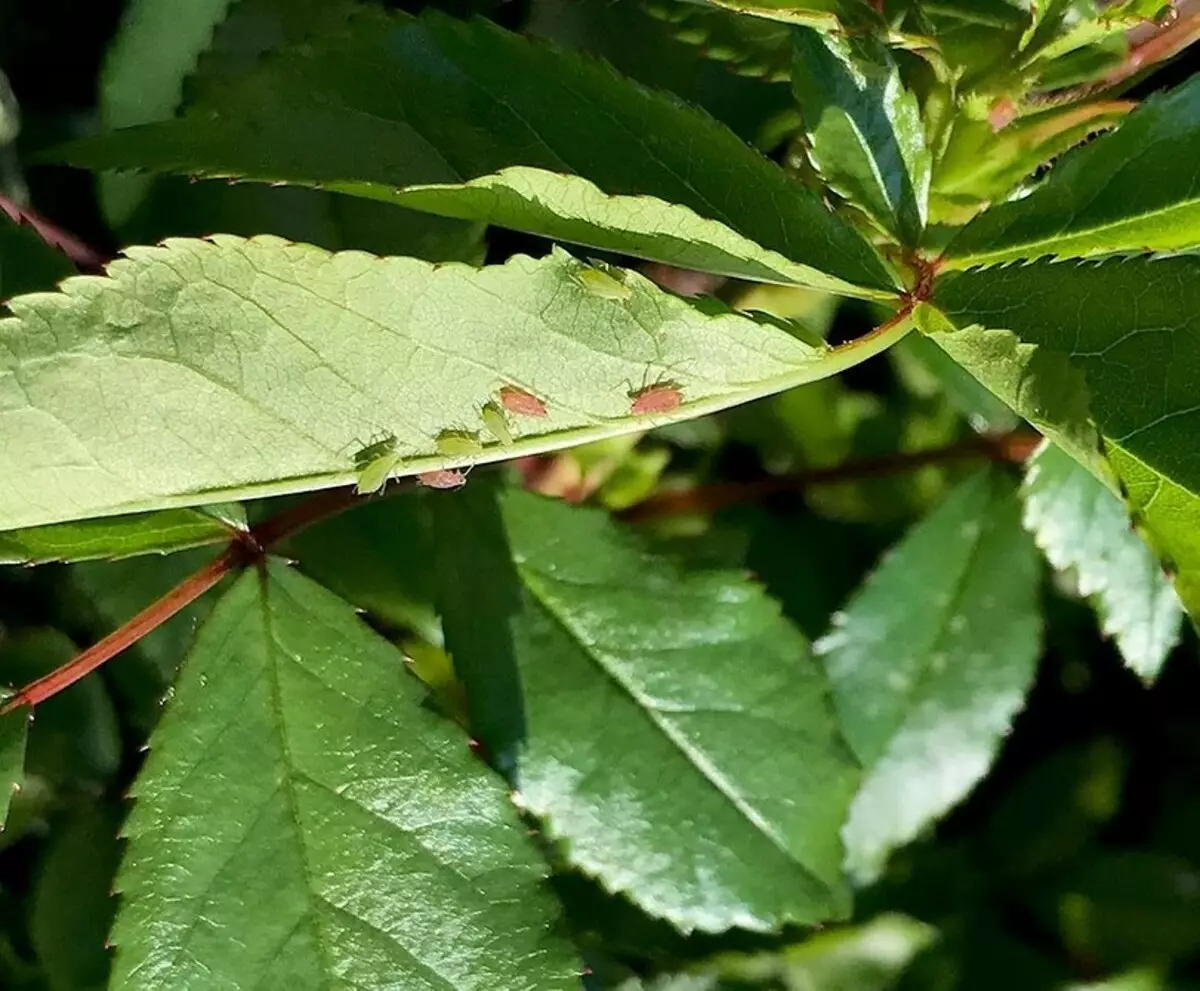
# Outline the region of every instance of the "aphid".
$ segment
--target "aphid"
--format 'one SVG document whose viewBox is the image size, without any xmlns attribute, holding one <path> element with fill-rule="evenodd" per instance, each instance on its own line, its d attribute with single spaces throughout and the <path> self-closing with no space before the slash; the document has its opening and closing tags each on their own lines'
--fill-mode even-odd
<svg viewBox="0 0 1200 991">
<path fill-rule="evenodd" d="M 501 388 L 499 392 L 500 400 L 504 408 L 510 412 L 524 416 L 537 417 L 547 417 L 547 409 L 543 401 L 535 395 L 517 386 L 507 385 Z"/>
<path fill-rule="evenodd" d="M 633 290 L 618 278 L 599 268 L 590 266 L 583 266 L 573 272 L 573 277 L 585 291 L 592 295 L 605 299 L 617 301 L 624 301 L 630 299 L 633 294 Z"/>
<path fill-rule="evenodd" d="M 482 407 L 481 416 L 485 427 L 503 446 L 510 446 L 513 442 L 513 437 L 503 409 L 496 402 L 490 402 Z"/>
<path fill-rule="evenodd" d="M 683 398 L 680 385 L 667 381 L 650 385 L 627 393 L 631 401 L 630 414 L 637 415 L 669 412 L 680 406 Z"/>
<path fill-rule="evenodd" d="M 430 488 L 447 490 L 461 488 L 466 482 L 466 472 L 459 469 L 439 469 L 419 474 L 417 478 L 420 484 Z"/>
<path fill-rule="evenodd" d="M 434 442 L 439 453 L 448 457 L 463 457 L 480 453 L 483 447 L 475 433 L 461 430 L 445 430 L 440 433 Z"/>
<path fill-rule="evenodd" d="M 400 459 L 396 450 L 397 442 L 395 434 L 391 434 L 366 446 L 354 455 L 354 465 L 358 473 L 356 489 L 359 494 L 367 494 L 379 491 L 384 485 Z"/>
</svg>

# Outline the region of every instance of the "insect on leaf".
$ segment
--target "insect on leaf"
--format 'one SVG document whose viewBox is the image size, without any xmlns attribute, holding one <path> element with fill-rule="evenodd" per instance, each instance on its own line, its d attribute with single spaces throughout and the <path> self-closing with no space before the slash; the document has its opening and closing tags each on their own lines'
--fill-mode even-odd
<svg viewBox="0 0 1200 991">
<path fill-rule="evenodd" d="M 481 409 L 481 417 L 486 428 L 503 446 L 510 446 L 513 442 L 513 437 L 504 410 L 496 404 L 490 402 Z"/>
<path fill-rule="evenodd" d="M 618 278 L 597 267 L 583 267 L 575 273 L 575 277 L 585 291 L 601 298 L 616 301 L 626 301 L 633 297 L 633 290 Z"/>
</svg>

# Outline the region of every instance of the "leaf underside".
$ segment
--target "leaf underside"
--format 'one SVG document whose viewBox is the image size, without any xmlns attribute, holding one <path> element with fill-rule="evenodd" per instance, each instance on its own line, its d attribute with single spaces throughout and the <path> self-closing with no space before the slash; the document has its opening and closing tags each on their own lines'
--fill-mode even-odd
<svg viewBox="0 0 1200 991">
<path fill-rule="evenodd" d="M 782 329 L 733 313 L 714 300 L 679 300 L 631 272 L 622 273 L 629 298 L 616 300 L 588 290 L 579 277 L 583 265 L 559 251 L 539 261 L 520 256 L 486 269 L 324 250 L 265 237 L 248 240 L 218 235 L 207 241 L 171 240 L 161 247 L 133 249 L 110 267 L 110 276 L 68 279 L 60 293 L 18 297 L 0 333 L 0 529 L 312 489 L 355 481 L 355 453 L 382 438 L 394 438 L 398 476 L 534 453 L 700 415 L 834 373 L 886 347 L 906 326 L 867 340 L 862 349 L 810 347 Z M 507 384 L 539 395 L 550 411 L 544 418 L 510 415 L 511 447 L 483 430 L 482 411 Z M 683 403 L 669 412 L 632 416 L 630 393 L 665 379 L 678 383 Z M 439 435 L 462 431 L 478 437 L 478 454 L 439 454 Z"/>
<path fill-rule="evenodd" d="M 1040 647 L 1039 572 L 1036 550 L 1022 528 L 1013 486 L 999 473 L 984 471 L 963 482 L 941 505 L 908 533 L 836 617 L 833 629 L 817 645 L 834 689 L 840 728 L 866 771 L 844 831 L 849 871 L 864 883 L 878 876 L 892 850 L 912 839 L 961 800 L 986 773 L 1032 681 Z"/>
<path fill-rule="evenodd" d="M 519 803 L 540 817 L 570 863 L 685 931 L 772 930 L 787 922 L 806 923 L 843 916 L 849 909 L 838 832 L 857 779 L 857 769 L 837 734 L 824 677 L 810 658 L 807 643 L 760 588 L 736 572 L 682 570 L 621 535 L 604 515 L 514 491 L 501 501 L 519 579 L 519 606 L 500 635 L 510 638 L 523 685 L 527 738 L 516 769 Z"/>
<path fill-rule="evenodd" d="M 316 43 L 283 54 L 179 120 L 130 129 L 76 143 L 61 152 L 69 162 L 97 169 L 142 169 L 313 185 L 472 219 L 490 219 L 551 237 L 561 236 L 670 263 L 679 250 L 671 238 L 673 220 L 686 236 L 710 231 L 719 257 L 727 236 L 784 257 L 822 287 L 869 295 L 889 295 L 895 282 L 867 242 L 807 190 L 713 119 L 671 96 L 644 89 L 603 64 L 510 34 L 485 21 L 457 22 L 436 13 L 416 19 L 364 9 L 345 31 L 333 31 Z M 503 169 L 526 166 L 519 176 L 538 178 L 532 170 L 585 177 L 611 197 L 656 197 L 650 218 L 640 217 L 641 200 L 609 200 L 592 226 L 576 217 L 580 186 L 549 174 L 541 177 L 530 196 L 520 185 L 508 192 Z M 487 176 L 491 196 L 472 188 L 405 195 L 406 186 L 464 183 Z M 716 224 L 701 229 L 675 203 Z"/>
<path fill-rule="evenodd" d="M 1049 443 L 1029 462 L 1023 491 L 1025 523 L 1052 565 L 1059 570 L 1072 569 L 1081 594 L 1094 598 L 1103 632 L 1113 637 L 1128 666 L 1146 681 L 1153 681 L 1179 638 L 1182 610 L 1179 600 L 1149 548 L 1132 529 L 1127 512 L 1118 496 L 1062 450 Z"/>
<path fill-rule="evenodd" d="M 134 792 L 135 803 L 126 828 L 128 848 L 116 887 L 124 895 L 116 923 L 114 989 L 392 987 L 538 991 L 579 986 L 572 954 L 551 932 L 554 911 L 541 883 L 544 870 L 499 782 L 476 760 L 454 728 L 422 707 L 420 685 L 406 674 L 400 654 L 360 623 L 350 606 L 279 563 L 246 574 L 221 598 L 194 645 Z"/>
</svg>

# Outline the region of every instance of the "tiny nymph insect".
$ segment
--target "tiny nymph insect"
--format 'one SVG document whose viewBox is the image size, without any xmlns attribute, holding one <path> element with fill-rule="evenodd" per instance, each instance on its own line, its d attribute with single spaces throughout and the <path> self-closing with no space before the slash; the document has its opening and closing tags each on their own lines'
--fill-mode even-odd
<svg viewBox="0 0 1200 991">
<path fill-rule="evenodd" d="M 671 412 L 682 404 L 683 397 L 681 387 L 676 383 L 668 381 L 650 385 L 627 393 L 631 401 L 630 414 L 641 415 Z"/>
<path fill-rule="evenodd" d="M 466 483 L 466 471 L 458 469 L 438 469 L 417 475 L 418 482 L 427 487 L 436 489 L 449 490 L 460 488 Z"/>
<path fill-rule="evenodd" d="M 618 301 L 627 301 L 633 296 L 633 290 L 619 278 L 600 268 L 584 265 L 573 272 L 573 277 L 585 292 L 603 299 Z"/>
<path fill-rule="evenodd" d="M 358 473 L 356 489 L 359 494 L 367 494 L 376 492 L 383 488 L 392 471 L 400 461 L 396 448 L 398 443 L 394 434 L 389 434 L 379 440 L 375 441 L 358 451 L 353 458 L 354 466 Z"/>
<path fill-rule="evenodd" d="M 499 391 L 500 402 L 507 411 L 519 415 L 533 417 L 544 417 L 548 415 L 547 407 L 541 399 L 529 391 L 513 385 L 505 385 Z"/>
</svg>

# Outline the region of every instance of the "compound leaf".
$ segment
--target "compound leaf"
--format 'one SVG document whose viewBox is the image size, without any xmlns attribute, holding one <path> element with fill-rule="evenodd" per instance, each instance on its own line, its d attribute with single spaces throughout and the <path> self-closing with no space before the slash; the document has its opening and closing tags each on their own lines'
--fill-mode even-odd
<svg viewBox="0 0 1200 991">
<path fill-rule="evenodd" d="M 1116 130 L 1067 156 L 1032 194 L 1017 201 L 992 208 L 967 225 L 946 250 L 946 265 L 957 268 L 1051 255 L 1083 257 L 1118 252 L 1172 251 L 1200 246 L 1200 185 L 1196 180 L 1196 162 L 1200 160 L 1200 78 L 1194 78 L 1168 94 L 1153 96 L 1121 122 Z"/>
<path fill-rule="evenodd" d="M 1042 262 L 950 274 L 937 282 L 933 299 L 956 329 L 934 333 L 932 338 L 976 376 L 1106 482 L 1113 471 L 1123 487 L 1134 519 L 1176 577 L 1176 592 L 1193 617 L 1200 616 L 1200 447 L 1195 442 L 1200 416 L 1200 258 L 1114 259 L 1088 264 Z M 1004 348 L 981 349 L 982 341 L 1009 342 Z M 1054 376 L 1030 373 L 1038 365 L 1056 370 Z M 1013 382 L 1034 388 L 1010 389 Z"/>
<path fill-rule="evenodd" d="M 784 257 L 819 287 L 866 295 L 888 295 L 895 283 L 867 242 L 807 190 L 713 119 L 669 95 L 646 90 L 601 63 L 520 38 L 482 20 L 466 24 L 432 13 L 416 19 L 363 9 L 347 31 L 334 31 L 318 43 L 283 53 L 184 118 L 89 139 L 61 152 L 72 163 L 99 169 L 132 168 L 312 185 L 471 219 L 489 219 L 553 237 L 560 236 L 672 263 L 672 240 L 671 221 L 683 225 L 683 236 L 732 236 Z M 577 183 L 532 174 L 530 170 L 583 177 L 614 199 L 597 208 Z M 458 185 L 488 176 L 485 186 L 408 196 L 405 188 L 432 183 Z M 507 191 L 504 169 L 526 165 L 517 178 L 535 182 Z M 644 196 L 662 200 L 640 219 Z M 698 228 L 691 213 L 715 223 Z"/>
<path fill-rule="evenodd" d="M 715 300 L 688 301 L 669 295 L 630 271 L 603 276 L 621 292 L 596 292 L 584 277 L 591 269 L 561 252 L 536 260 L 521 256 L 487 269 L 317 249 L 270 238 L 215 237 L 207 241 L 173 240 L 160 247 L 132 249 L 102 277 L 70 278 L 59 293 L 19 297 L 10 304 L 15 315 L 0 326 L 0 529 L 313 489 L 356 481 L 355 453 L 386 438 L 394 445 L 397 475 L 512 458 L 697 416 L 832 374 L 884 349 L 908 330 L 905 321 L 858 344 L 834 348 L 803 343 L 779 327 L 734 313 Z M 506 385 L 536 393 L 548 410 L 547 416 L 509 415 L 511 446 L 483 430 L 482 415 Z M 678 406 L 635 415 L 630 393 L 669 380 L 678 388 Z M 438 442 L 446 432 L 472 434 L 477 450 L 447 453 Z"/>
<path fill-rule="evenodd" d="M 1105 633 L 1112 636 L 1128 665 L 1144 680 L 1153 681 L 1179 636 L 1183 612 L 1177 596 L 1149 548 L 1132 529 L 1126 508 L 1114 492 L 1061 449 L 1047 443 L 1029 463 L 1023 491 L 1025 523 L 1054 568 L 1073 571 L 1081 594 L 1093 598 Z"/>
<path fill-rule="evenodd" d="M 123 895 L 113 934 L 116 950 L 113 989 L 381 986 L 471 989 L 563 989 L 579 986 L 572 954 L 550 932 L 554 916 L 541 864 L 500 783 L 473 756 L 453 727 L 422 707 L 420 685 L 406 674 L 399 652 L 362 625 L 349 605 L 281 564 L 270 564 L 264 574 L 246 572 L 219 601 L 197 639 L 134 789 L 135 804 L 126 828 L 129 844 L 116 886 Z"/>
<path fill-rule="evenodd" d="M 985 470 L 964 482 L 933 512 L 907 534 L 836 617 L 833 629 L 816 645 L 833 686 L 841 730 L 867 772 L 844 830 L 849 871 L 863 881 L 877 877 L 892 850 L 907 842 L 960 801 L 986 773 L 1032 681 L 1040 646 L 1039 573 L 1036 549 L 1023 529 L 1013 486 L 1000 474 Z"/>
<path fill-rule="evenodd" d="M 497 632 L 513 647 L 524 692 L 526 739 L 516 770 L 519 803 L 540 818 L 571 864 L 683 930 L 775 929 L 786 922 L 808 923 L 843 916 L 849 908 L 838 832 L 859 774 L 833 723 L 825 677 L 811 659 L 806 641 L 762 590 L 738 572 L 688 569 L 646 551 L 616 529 L 603 514 L 513 491 L 501 504 L 517 573 L 519 605 Z"/>
</svg>

